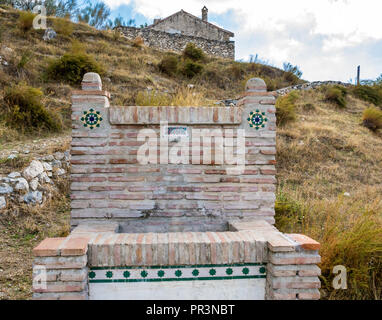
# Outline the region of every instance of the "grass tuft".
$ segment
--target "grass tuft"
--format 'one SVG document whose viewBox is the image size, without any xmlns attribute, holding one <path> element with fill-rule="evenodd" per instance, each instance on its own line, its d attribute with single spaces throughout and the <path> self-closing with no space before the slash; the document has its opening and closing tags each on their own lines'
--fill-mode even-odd
<svg viewBox="0 0 382 320">
<path fill-rule="evenodd" d="M 365 86 L 358 86 L 353 89 L 352 92 L 354 96 L 361 100 L 372 103 L 377 106 L 380 106 L 382 109 L 382 87 L 380 86 L 369 86 L 363 85 Z"/>
<path fill-rule="evenodd" d="M 382 129 L 382 110 L 380 110 L 374 107 L 371 107 L 364 110 L 362 119 L 363 121 L 363 125 L 373 131 L 377 131 L 378 129 Z"/>
<path fill-rule="evenodd" d="M 299 96 L 297 92 L 293 91 L 288 94 L 284 96 L 278 98 L 276 102 L 276 110 L 277 124 L 278 126 L 282 126 L 296 119 L 296 108 L 295 103 L 297 100 Z"/>
<path fill-rule="evenodd" d="M 31 132 L 36 129 L 41 130 L 45 130 L 53 132 L 57 132 L 61 130 L 61 125 L 59 121 L 53 117 L 53 115 L 43 106 L 42 101 L 43 93 L 38 89 L 29 86 L 25 84 L 19 84 L 5 89 L 4 99 L 6 112 L 4 116 L 6 124 L 10 127 L 17 129 L 23 132 Z"/>
<path fill-rule="evenodd" d="M 334 104 L 341 108 L 345 108 L 347 105 L 346 97 L 347 93 L 347 89 L 341 86 L 332 86 L 334 87 L 329 87 L 325 88 L 326 91 L 325 96 L 325 100 Z"/>
</svg>

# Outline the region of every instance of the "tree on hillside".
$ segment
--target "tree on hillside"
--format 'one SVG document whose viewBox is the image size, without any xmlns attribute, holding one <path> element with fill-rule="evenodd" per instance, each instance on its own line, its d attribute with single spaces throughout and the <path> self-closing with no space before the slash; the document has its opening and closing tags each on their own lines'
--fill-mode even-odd
<svg viewBox="0 0 382 320">
<path fill-rule="evenodd" d="M 135 27 L 135 20 L 133 19 L 128 20 L 124 20 L 121 16 L 119 16 L 115 18 L 113 22 L 110 18 L 107 23 L 107 28 L 112 29 L 116 27 L 121 27 L 128 26 Z"/>
<path fill-rule="evenodd" d="M 80 22 L 84 22 L 96 28 L 100 28 L 100 29 L 108 27 L 108 18 L 111 13 L 110 9 L 104 2 L 100 1 L 95 3 L 91 3 L 91 1 L 87 0 L 86 6 L 82 9 L 78 15 L 78 19 Z"/>
<path fill-rule="evenodd" d="M 70 17 L 76 17 L 79 9 L 78 5 L 77 0 L 61 0 L 57 2 L 55 15 L 58 17 L 65 17 L 69 15 L 70 15 Z"/>
<path fill-rule="evenodd" d="M 376 80 L 376 83 L 379 84 L 377 85 L 382 84 L 382 73 Z"/>
<path fill-rule="evenodd" d="M 303 73 L 299 68 L 298 66 L 294 66 L 290 63 L 288 62 L 284 62 L 283 64 L 283 68 L 285 72 L 293 74 L 299 78 L 301 78 L 301 77 Z"/>
<path fill-rule="evenodd" d="M 62 17 L 69 16 L 71 17 L 76 16 L 78 9 L 78 5 L 77 0 L 0 0 L 0 4 L 7 5 L 19 10 L 26 11 L 32 11 L 34 7 L 38 5 L 42 5 L 46 8 L 48 16 L 55 16 Z"/>
</svg>

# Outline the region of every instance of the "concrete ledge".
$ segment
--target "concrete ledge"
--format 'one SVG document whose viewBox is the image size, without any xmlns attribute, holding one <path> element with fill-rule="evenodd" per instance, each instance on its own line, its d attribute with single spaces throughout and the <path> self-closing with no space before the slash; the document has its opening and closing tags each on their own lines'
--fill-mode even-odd
<svg viewBox="0 0 382 320">
<path fill-rule="evenodd" d="M 254 231 L 242 231 L 238 232 L 193 232 L 159 233 L 113 234 L 100 234 L 89 243 L 89 267 L 135 266 L 186 265 L 205 264 L 219 264 L 252 263 L 263 262 L 265 255 L 264 250 L 264 241 L 261 241 Z"/>
<path fill-rule="evenodd" d="M 299 246 L 305 250 L 309 250 L 316 251 L 320 249 L 320 243 L 304 235 L 298 234 L 287 234 L 288 238 L 289 237 L 299 244 Z"/>
</svg>

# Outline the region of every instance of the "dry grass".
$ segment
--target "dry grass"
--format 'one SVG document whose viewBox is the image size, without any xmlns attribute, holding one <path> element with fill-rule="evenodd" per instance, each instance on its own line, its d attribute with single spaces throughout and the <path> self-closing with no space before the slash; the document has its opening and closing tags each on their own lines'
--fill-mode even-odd
<svg viewBox="0 0 382 320">
<path fill-rule="evenodd" d="M 139 92 L 137 96 L 135 101 L 135 105 L 142 106 L 206 106 L 211 105 L 211 101 L 207 100 L 202 92 L 189 88 L 180 88 L 175 94 L 171 94 L 164 92 L 160 92 L 156 90 L 148 90 Z"/>
<path fill-rule="evenodd" d="M 142 45 L 142 39 L 128 40 L 122 36 L 116 37 L 115 32 L 97 30 L 83 23 L 73 24 L 63 19 L 48 18 L 48 26 L 57 28 L 58 33 L 56 38 L 50 41 L 42 41 L 44 30 L 30 30 L 27 35 L 21 35 L 17 23 L 19 12 L 14 10 L 0 11 L 0 23 L 5 31 L 2 35 L 1 44 L 12 49 L 12 56 L 6 59 L 11 64 L 6 68 L 0 71 L 0 99 L 3 99 L 4 87 L 12 83 L 17 83 L 24 81 L 27 85 L 42 89 L 45 96 L 45 106 L 63 120 L 64 128 L 70 128 L 70 90 L 78 89 L 78 85 L 69 86 L 43 78 L 50 60 L 59 58 L 71 51 L 73 38 L 84 45 L 86 52 L 95 57 L 96 62 L 103 66 L 105 70 L 103 77 L 104 88 L 113 94 L 111 104 L 124 105 L 133 104 L 139 92 L 145 90 L 150 87 L 159 92 L 167 92 L 174 94 L 191 83 L 197 86 L 207 100 L 217 100 L 240 97 L 244 89 L 245 81 L 251 77 L 257 76 L 265 78 L 271 89 L 291 85 L 284 72 L 279 69 L 254 63 L 240 63 L 230 60 L 214 58 L 206 58 L 202 63 L 204 72 L 190 79 L 178 72 L 170 77 L 159 70 L 160 61 L 169 54 Z M 26 67 L 21 70 L 16 67 L 20 63 L 25 48 L 33 48 Z M 11 132 L 10 136 L 17 138 L 15 134 Z M 196 101 L 196 97 L 192 97 L 190 101 Z M 59 88 L 52 92 L 51 87 Z M 34 136 L 38 137 L 40 133 L 36 132 Z M 175 55 L 180 60 L 182 55 Z M 59 90 L 60 86 L 66 90 Z M 182 96 L 179 101 L 185 100 Z M 202 98 L 200 103 L 205 104 Z"/>
<path fill-rule="evenodd" d="M 32 252 L 33 248 L 46 237 L 63 237 L 68 235 L 69 231 L 70 202 L 69 195 L 69 181 L 62 180 L 57 183 L 58 188 L 51 191 L 53 197 L 42 206 L 31 207 L 24 205 L 8 205 L 8 208 L 0 214 L 0 300 L 5 299 L 30 299 L 32 295 L 31 280 L 33 259 Z"/>
<path fill-rule="evenodd" d="M 316 90 L 302 93 L 297 103 L 297 120 L 278 130 L 277 158 L 278 181 L 277 226 L 284 232 L 302 232 L 321 242 L 322 246 L 320 253 L 322 257 L 322 297 L 328 299 L 381 299 L 382 277 L 382 185 L 382 135 L 375 134 L 361 125 L 361 115 L 366 106 L 355 99 L 349 99 L 347 109 L 340 110 L 330 104 L 324 103 L 324 94 Z M 340 264 L 345 265 L 348 270 L 348 290 L 344 291 L 332 290 L 331 283 L 333 276 L 331 272 L 334 266 Z"/>
</svg>

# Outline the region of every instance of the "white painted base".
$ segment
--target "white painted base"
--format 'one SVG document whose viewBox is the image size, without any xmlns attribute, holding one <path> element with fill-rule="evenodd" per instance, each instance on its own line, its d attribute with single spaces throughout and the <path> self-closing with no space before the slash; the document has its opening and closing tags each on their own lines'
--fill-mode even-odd
<svg viewBox="0 0 382 320">
<path fill-rule="evenodd" d="M 265 291 L 266 279 L 260 279 L 246 279 L 194 281 L 149 282 L 109 283 L 89 283 L 89 289 L 90 299 L 93 300 L 265 300 Z"/>
</svg>

